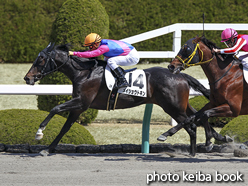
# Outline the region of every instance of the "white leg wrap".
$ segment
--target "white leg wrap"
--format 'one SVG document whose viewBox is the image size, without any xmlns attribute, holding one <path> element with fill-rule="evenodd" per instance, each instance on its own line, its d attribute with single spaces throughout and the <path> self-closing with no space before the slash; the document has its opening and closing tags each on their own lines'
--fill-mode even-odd
<svg viewBox="0 0 248 186">
<path fill-rule="evenodd" d="M 46 128 L 40 129 L 42 128 L 39 128 L 36 134 L 35 139 L 38 140 L 42 139 L 43 138 L 43 134 L 42 131 Z"/>
</svg>

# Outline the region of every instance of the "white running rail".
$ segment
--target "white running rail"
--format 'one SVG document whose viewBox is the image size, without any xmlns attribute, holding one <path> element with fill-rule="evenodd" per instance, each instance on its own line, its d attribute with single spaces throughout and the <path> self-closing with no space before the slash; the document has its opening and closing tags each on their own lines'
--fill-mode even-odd
<svg viewBox="0 0 248 186">
<path fill-rule="evenodd" d="M 177 54 L 181 47 L 181 42 L 182 30 L 197 30 L 202 31 L 203 29 L 203 24 L 201 23 L 177 23 L 175 24 L 174 24 L 157 29 L 150 31 L 137 35 L 123 39 L 122 40 L 127 42 L 131 44 L 137 43 L 142 41 L 157 37 L 170 33 L 173 33 L 173 40 L 172 51 L 139 51 L 140 57 L 143 58 L 174 58 Z M 241 31 L 248 30 L 248 24 L 225 23 L 224 23 L 205 23 L 204 26 L 204 30 L 223 30 L 226 28 L 232 28 L 238 31 Z M 203 33 L 201 32 L 198 34 L 200 35 Z"/>
<path fill-rule="evenodd" d="M 50 85 L 52 84 L 41 85 L 37 84 L 38 85 L 0 85 L 0 95 L 71 95 L 72 93 L 72 85 Z M 209 80 L 203 79 L 202 80 L 198 80 L 207 88 L 209 88 L 208 81 Z M 192 89 L 190 91 L 190 95 L 199 95 L 201 94 L 197 92 Z"/>
</svg>

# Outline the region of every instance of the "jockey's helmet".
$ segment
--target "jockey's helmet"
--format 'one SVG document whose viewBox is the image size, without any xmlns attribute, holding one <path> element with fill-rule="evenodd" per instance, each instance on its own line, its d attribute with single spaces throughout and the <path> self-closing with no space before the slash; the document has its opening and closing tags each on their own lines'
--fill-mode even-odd
<svg viewBox="0 0 248 186">
<path fill-rule="evenodd" d="M 237 31 L 231 28 L 228 28 L 224 30 L 221 35 L 221 40 L 222 38 L 221 42 L 223 42 L 233 39 L 231 38 L 236 38 L 238 35 L 238 33 L 236 32 Z"/>
<path fill-rule="evenodd" d="M 86 36 L 84 43 L 84 46 L 89 46 L 99 42 L 102 40 L 100 36 L 101 35 L 99 35 L 95 33 L 90 33 L 90 34 Z"/>
</svg>

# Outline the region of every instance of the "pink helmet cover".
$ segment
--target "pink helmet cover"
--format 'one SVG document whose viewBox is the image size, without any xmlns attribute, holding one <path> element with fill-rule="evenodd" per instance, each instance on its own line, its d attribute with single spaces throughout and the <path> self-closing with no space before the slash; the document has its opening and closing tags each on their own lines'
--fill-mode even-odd
<svg viewBox="0 0 248 186">
<path fill-rule="evenodd" d="M 236 32 L 237 31 L 231 28 L 227 28 L 222 32 L 221 36 L 222 40 L 221 42 L 223 42 L 227 41 L 232 38 L 234 38 L 238 36 L 238 33 Z"/>
</svg>

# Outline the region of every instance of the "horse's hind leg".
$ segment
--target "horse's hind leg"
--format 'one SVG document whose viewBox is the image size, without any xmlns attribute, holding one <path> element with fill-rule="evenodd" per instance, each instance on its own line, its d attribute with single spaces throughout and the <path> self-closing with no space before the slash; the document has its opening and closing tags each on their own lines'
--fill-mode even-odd
<svg viewBox="0 0 248 186">
<path fill-rule="evenodd" d="M 205 142 L 206 149 L 208 152 L 212 150 L 213 146 L 210 140 L 213 136 L 216 140 L 224 142 L 231 142 L 234 140 L 228 136 L 227 135 L 223 137 L 223 136 L 215 131 L 210 125 L 208 121 L 208 117 L 209 118 L 211 113 L 211 109 L 209 110 L 202 112 L 200 112 L 200 111 L 196 113 L 196 117 L 195 118 L 196 120 L 200 119 L 199 121 L 204 128 L 205 129 L 206 143 Z"/>
<path fill-rule="evenodd" d="M 55 138 L 53 142 L 49 145 L 48 149 L 42 150 L 40 153 L 41 155 L 46 156 L 50 151 L 51 153 L 53 149 L 54 150 L 57 145 L 62 138 L 69 130 L 74 123 L 82 112 L 84 111 L 82 110 L 74 110 L 72 111 L 71 111 L 67 119 L 67 120 L 61 130 L 57 137 Z"/>
<path fill-rule="evenodd" d="M 228 143 L 229 142 L 233 142 L 233 139 L 227 135 L 223 136 L 217 132 L 211 127 L 212 132 L 213 136 L 216 140 Z"/>
<path fill-rule="evenodd" d="M 202 126 L 204 126 L 206 138 L 205 146 L 206 144 L 206 150 L 209 151 L 211 150 L 213 146 L 210 140 L 211 140 L 212 137 L 216 140 L 224 142 L 231 142 L 234 140 L 228 136 L 227 135 L 223 136 L 214 130 L 214 128 L 209 125 L 208 120 L 203 121 L 201 120 L 200 119 L 201 125 Z"/>
<path fill-rule="evenodd" d="M 56 106 L 51 110 L 49 114 L 42 123 L 41 123 L 39 128 L 36 134 L 35 139 L 39 140 L 42 139 L 43 135 L 42 131 L 43 131 L 48 123 L 52 118 L 54 115 L 60 112 L 68 111 L 74 109 L 81 109 L 82 105 L 80 104 L 81 102 L 80 98 L 74 98 L 62 104 Z"/>
</svg>

